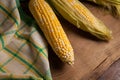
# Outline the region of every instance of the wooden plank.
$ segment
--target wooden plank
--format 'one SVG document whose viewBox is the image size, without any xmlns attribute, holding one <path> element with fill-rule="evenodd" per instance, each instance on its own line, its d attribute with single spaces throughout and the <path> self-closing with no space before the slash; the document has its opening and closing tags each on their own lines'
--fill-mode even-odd
<svg viewBox="0 0 120 80">
<path fill-rule="evenodd" d="M 113 62 L 115 63 L 111 65 L 104 73 L 105 74 L 102 74 L 101 78 L 100 76 L 98 80 L 119 80 L 120 78 L 120 59 L 118 60 L 115 62 Z"/>
</svg>

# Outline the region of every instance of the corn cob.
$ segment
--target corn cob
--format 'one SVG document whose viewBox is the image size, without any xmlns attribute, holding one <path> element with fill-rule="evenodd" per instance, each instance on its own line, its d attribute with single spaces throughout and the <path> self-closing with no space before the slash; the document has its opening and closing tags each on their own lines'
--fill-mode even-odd
<svg viewBox="0 0 120 80">
<path fill-rule="evenodd" d="M 95 3 L 96 4 L 100 5 L 108 9 L 113 15 L 114 16 L 117 18 L 120 18 L 120 0 L 87 0 L 85 1 L 90 1 Z"/>
<path fill-rule="evenodd" d="M 82 3 L 77 0 L 49 0 L 50 4 L 53 6 L 54 6 L 55 9 L 67 20 L 71 23 L 78 27 L 79 28 L 90 33 L 99 38 L 103 40 L 107 40 L 111 39 L 111 31 L 99 20 L 94 16 L 93 15 Z"/>
<path fill-rule="evenodd" d="M 55 52 L 58 57 L 64 62 L 68 63 L 69 64 L 73 64 L 74 62 L 74 58 L 73 49 L 67 37 L 67 36 L 64 31 L 59 21 L 51 8 L 47 2 L 43 0 L 30 0 L 29 4 L 29 8 L 33 16 L 37 22 L 39 26 L 43 32 L 45 36 L 52 48 Z"/>
</svg>

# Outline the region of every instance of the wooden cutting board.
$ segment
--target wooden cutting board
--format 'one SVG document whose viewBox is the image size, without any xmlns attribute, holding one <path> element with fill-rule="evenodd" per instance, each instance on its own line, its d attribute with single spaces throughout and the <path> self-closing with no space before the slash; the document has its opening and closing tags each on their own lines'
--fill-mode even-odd
<svg viewBox="0 0 120 80">
<path fill-rule="evenodd" d="M 85 4 L 94 15 L 104 22 L 104 23 L 108 28 L 112 30 L 113 35 L 113 39 L 108 42 L 102 41 L 93 36 L 86 32 L 82 31 L 78 29 L 74 26 L 62 18 L 60 18 L 61 24 L 62 24 L 65 31 L 74 49 L 75 55 L 75 64 L 72 66 L 68 66 L 70 65 L 65 64 L 59 60 L 59 59 L 52 50 L 50 46 L 49 49 L 49 57 L 51 70 L 53 78 L 53 80 L 97 80 L 97 78 L 103 74 L 103 72 L 107 70 L 110 66 L 113 63 L 118 59 L 120 58 L 120 20 L 116 19 L 110 15 L 110 14 L 103 10 L 94 6 L 87 4 Z"/>
</svg>

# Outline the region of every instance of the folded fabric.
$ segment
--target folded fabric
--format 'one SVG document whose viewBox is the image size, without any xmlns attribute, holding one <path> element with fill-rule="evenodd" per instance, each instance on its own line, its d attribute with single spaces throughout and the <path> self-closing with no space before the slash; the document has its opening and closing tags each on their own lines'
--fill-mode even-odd
<svg viewBox="0 0 120 80">
<path fill-rule="evenodd" d="M 50 71 L 48 57 L 48 53 L 47 44 L 44 38 L 42 33 L 36 23 L 34 19 L 29 16 L 25 13 L 20 5 L 20 1 L 18 0 L 0 0 L 0 80 L 7 80 L 11 79 L 16 80 L 52 80 L 51 74 Z"/>
</svg>

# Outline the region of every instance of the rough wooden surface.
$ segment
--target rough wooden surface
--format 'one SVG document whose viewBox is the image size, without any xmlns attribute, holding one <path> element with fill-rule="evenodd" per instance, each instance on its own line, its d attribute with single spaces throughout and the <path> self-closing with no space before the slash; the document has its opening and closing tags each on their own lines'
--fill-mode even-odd
<svg viewBox="0 0 120 80">
<path fill-rule="evenodd" d="M 120 80 L 120 59 L 118 60 L 111 65 L 104 73 L 103 75 L 102 73 L 102 77 L 101 75 L 98 80 Z"/>
<path fill-rule="evenodd" d="M 94 15 L 104 22 L 107 27 L 112 30 L 114 39 L 108 42 L 102 41 L 93 36 L 86 32 L 84 32 L 78 29 L 74 26 L 66 21 L 62 19 L 60 19 L 64 29 L 74 49 L 75 55 L 75 64 L 72 66 L 67 65 L 61 62 L 51 49 L 49 49 L 49 56 L 51 71 L 53 76 L 53 80 L 98 80 L 96 79 L 103 80 L 119 80 L 120 78 L 118 79 L 110 79 L 109 77 L 105 78 L 105 75 L 109 76 L 111 75 L 107 75 L 107 73 L 106 72 L 103 76 L 102 73 L 107 70 L 110 66 L 113 63 L 120 58 L 120 20 L 116 19 L 113 17 L 108 13 L 101 9 L 99 9 L 93 6 L 87 4 L 86 6 L 91 10 Z M 99 79 L 100 76 L 102 75 L 102 77 L 100 78 Z"/>
</svg>

